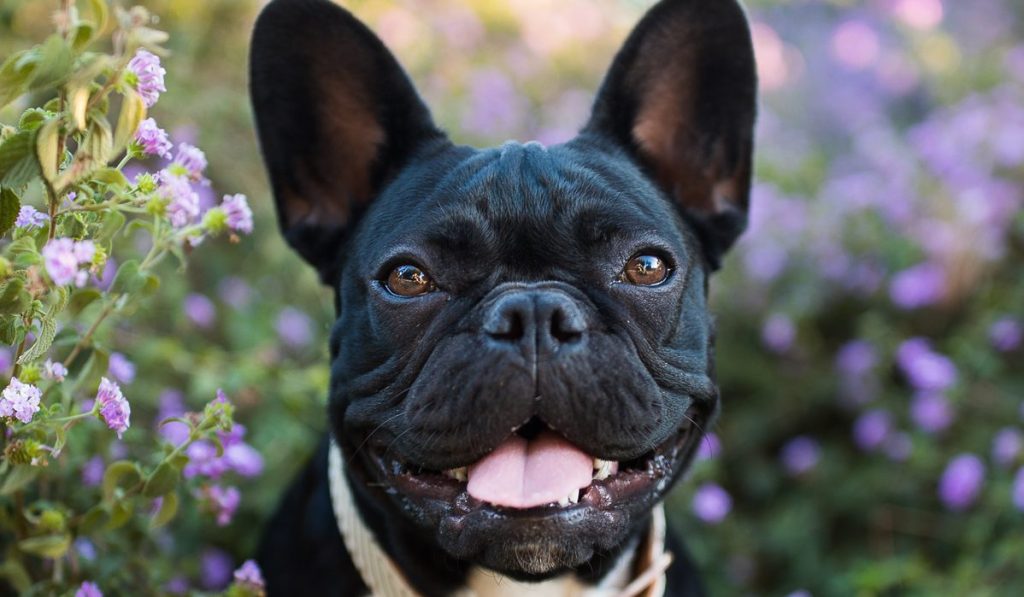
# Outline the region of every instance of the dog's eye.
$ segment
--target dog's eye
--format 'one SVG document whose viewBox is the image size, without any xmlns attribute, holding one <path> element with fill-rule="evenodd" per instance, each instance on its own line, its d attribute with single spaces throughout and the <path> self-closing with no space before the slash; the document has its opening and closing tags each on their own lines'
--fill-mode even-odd
<svg viewBox="0 0 1024 597">
<path fill-rule="evenodd" d="M 392 270 L 387 279 L 386 284 L 387 289 L 392 293 L 399 296 L 410 297 L 423 295 L 436 289 L 435 285 L 426 272 L 413 265 L 401 265 Z"/>
<path fill-rule="evenodd" d="M 653 286 L 661 283 L 666 280 L 670 271 L 668 266 L 663 259 L 653 255 L 639 255 L 630 259 L 627 263 L 622 275 L 623 281 L 639 286 Z"/>
</svg>

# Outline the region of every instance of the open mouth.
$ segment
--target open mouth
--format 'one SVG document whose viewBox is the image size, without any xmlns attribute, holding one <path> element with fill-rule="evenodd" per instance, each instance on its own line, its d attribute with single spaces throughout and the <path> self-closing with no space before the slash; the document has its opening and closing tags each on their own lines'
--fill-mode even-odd
<svg viewBox="0 0 1024 597">
<path fill-rule="evenodd" d="M 464 514 L 487 509 L 506 516 L 524 515 L 534 517 L 587 508 L 606 510 L 616 509 L 635 501 L 648 502 L 662 493 L 699 436 L 695 425 L 688 423 L 677 433 L 639 458 L 620 462 L 595 458 L 535 418 L 514 432 L 492 451 L 473 464 L 443 471 L 427 470 L 396 459 L 371 448 L 364 452 L 380 483 L 397 491 L 401 497 L 414 503 L 442 503 Z"/>
</svg>

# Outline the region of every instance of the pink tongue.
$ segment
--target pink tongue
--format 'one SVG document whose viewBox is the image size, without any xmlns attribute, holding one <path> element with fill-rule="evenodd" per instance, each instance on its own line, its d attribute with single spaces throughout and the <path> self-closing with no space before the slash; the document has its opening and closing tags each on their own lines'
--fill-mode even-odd
<svg viewBox="0 0 1024 597">
<path fill-rule="evenodd" d="M 544 431 L 531 441 L 514 434 L 489 454 L 468 469 L 468 493 L 475 498 L 495 505 L 516 508 L 528 508 L 561 501 L 573 492 L 591 485 L 593 469 L 593 458 L 554 432 Z"/>
</svg>

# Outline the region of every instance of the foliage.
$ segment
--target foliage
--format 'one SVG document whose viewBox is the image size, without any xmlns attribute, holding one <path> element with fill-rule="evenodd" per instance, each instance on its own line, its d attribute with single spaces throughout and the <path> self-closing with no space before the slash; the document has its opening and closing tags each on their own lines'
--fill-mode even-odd
<svg viewBox="0 0 1024 597">
<path fill-rule="evenodd" d="M 1021 446 L 1024 352 L 1021 347 L 1024 235 L 1024 57 L 1022 8 L 1010 0 L 886 0 L 817 2 L 749 1 L 763 93 L 751 228 L 712 284 L 724 411 L 691 475 L 670 499 L 672 519 L 698 560 L 713 594 L 982 594 L 1020 594 L 1024 488 Z M 41 592 L 65 590 L 91 578 L 111 592 L 146 586 L 154 592 L 225 589 L 239 563 L 252 554 L 261 525 L 323 431 L 327 327 L 333 315 L 330 297 L 274 234 L 272 216 L 244 92 L 248 33 L 260 3 L 229 0 L 153 0 L 145 3 L 171 37 L 157 45 L 126 33 L 135 26 L 154 36 L 148 18 L 124 23 L 113 13 L 100 28 L 94 2 L 79 2 L 80 16 L 51 28 L 57 2 L 0 1 L 0 56 L 9 57 L 0 76 L 19 85 L 16 95 L 0 83 L 3 183 L 2 314 L 14 358 L 29 332 L 20 359 L 53 330 L 52 345 L 20 365 L 0 363 L 0 374 L 39 384 L 42 409 L 29 423 L 9 421 L 22 458 L 57 445 L 59 428 L 71 424 L 59 456 L 45 450 L 46 468 L 1 461 L 0 484 L 21 484 L 22 502 L 1 496 L 0 542 L 7 579 L 17 560 Z M 611 55 L 648 3 L 629 0 L 406 1 L 351 0 L 344 3 L 372 25 L 409 69 L 439 121 L 460 141 L 484 145 L 512 138 L 559 142 L 580 126 Z M 190 236 L 211 233 L 199 219 L 179 229 L 135 176 L 169 166 L 158 157 L 114 152 L 134 135 L 117 130 L 128 82 L 116 75 L 141 43 L 163 57 L 168 91 L 150 108 L 176 142 L 198 143 L 208 150 L 210 178 L 255 197 L 256 233 L 230 248 L 213 241 L 191 248 Z M 204 473 L 177 482 L 178 516 L 159 530 L 150 530 L 149 501 L 134 475 L 152 475 L 175 449 L 156 425 L 171 412 L 202 411 L 220 386 L 231 396 L 249 443 L 263 454 L 263 475 L 255 482 L 228 471 L 243 492 L 232 522 L 217 527 Z M 121 351 L 138 370 L 134 382 L 120 381 L 133 413 L 123 441 L 82 409 Z M 84 286 L 54 284 L 41 255 L 52 238 L 92 239 L 97 249 Z M 130 502 L 135 511 L 117 530 L 81 530 L 85 512 Z M 81 478 L 97 458 L 103 468 L 130 460 L 111 500 Z M 14 539 L 55 536 L 73 541 L 63 559 L 27 555 Z M 107 257 L 140 266 L 124 294 L 99 282 Z M 17 203 L 37 207 L 50 221 L 37 229 L 10 229 Z M 46 358 L 66 360 L 84 338 L 64 383 L 44 378 Z M 218 438 L 238 447 L 237 436 L 196 431 L 197 458 Z M 77 126 L 74 89 L 99 97 Z M 87 138 L 108 165 L 74 160 Z M 76 78 L 89 54 L 104 57 L 102 70 Z M 210 187 L 190 181 L 205 208 L 218 204 Z M 58 153 L 42 131 L 67 141 Z M 92 334 L 88 333 L 109 304 L 111 311 Z M 78 163 L 82 179 L 63 179 Z"/>
</svg>

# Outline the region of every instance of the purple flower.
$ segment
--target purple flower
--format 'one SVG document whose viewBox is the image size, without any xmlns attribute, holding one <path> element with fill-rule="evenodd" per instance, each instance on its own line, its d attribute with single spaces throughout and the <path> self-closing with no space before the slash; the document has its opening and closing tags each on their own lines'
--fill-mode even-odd
<svg viewBox="0 0 1024 597">
<path fill-rule="evenodd" d="M 708 460 L 717 456 L 721 451 L 721 444 L 717 435 L 712 432 L 708 432 L 700 442 L 696 456 L 698 460 Z"/>
<path fill-rule="evenodd" d="M 776 313 L 770 316 L 762 328 L 762 341 L 765 346 L 774 352 L 778 353 L 782 353 L 787 351 L 791 348 L 796 337 L 796 329 L 791 319 L 785 315 Z"/>
<path fill-rule="evenodd" d="M 837 61 L 852 70 L 863 70 L 873 65 L 877 60 L 881 52 L 881 44 L 877 32 L 865 22 L 857 20 L 849 20 L 838 27 L 833 34 L 832 43 L 832 54 Z"/>
<path fill-rule="evenodd" d="M 130 405 L 123 395 L 117 383 L 103 376 L 96 397 L 100 414 L 110 429 L 116 430 L 119 440 L 130 425 Z"/>
<path fill-rule="evenodd" d="M 198 195 L 192 188 L 191 184 L 187 178 L 174 174 L 166 169 L 158 174 L 159 185 L 156 194 L 168 201 L 167 210 L 168 219 L 175 228 L 182 228 L 194 222 L 200 213 Z"/>
<path fill-rule="evenodd" d="M 952 459 L 946 468 L 939 482 L 938 493 L 940 498 L 949 509 L 957 511 L 964 510 L 974 503 L 980 492 L 985 477 L 985 467 L 981 459 L 972 454 L 961 454 Z"/>
<path fill-rule="evenodd" d="M 887 457 L 891 460 L 898 462 L 905 462 L 911 455 L 913 448 L 913 443 L 910 435 L 904 432 L 898 432 L 890 435 L 884 444 L 883 449 Z"/>
<path fill-rule="evenodd" d="M 306 314 L 292 307 L 286 307 L 279 313 L 276 323 L 276 331 L 283 343 L 292 348 L 301 348 L 309 345 L 313 336 L 311 320 Z"/>
<path fill-rule="evenodd" d="M 866 412 L 855 421 L 853 432 L 855 442 L 862 450 L 873 451 L 882 446 L 892 431 L 892 423 L 890 414 L 886 410 L 877 409 Z"/>
<path fill-rule="evenodd" d="M 927 391 L 944 391 L 957 381 L 957 368 L 950 359 L 932 350 L 928 341 L 922 338 L 913 338 L 903 342 L 898 349 L 896 357 L 900 367 L 910 383 L 915 389 Z"/>
<path fill-rule="evenodd" d="M 157 126 L 156 121 L 152 118 L 146 118 L 140 124 L 135 134 L 135 140 L 142 152 L 149 155 L 155 155 L 164 158 L 170 158 L 173 145 L 169 138 L 166 131 Z"/>
<path fill-rule="evenodd" d="M 227 223 L 228 227 L 237 232 L 241 232 L 247 234 L 251 233 L 253 229 L 253 214 L 248 204 L 246 196 L 242 194 L 235 194 L 233 195 L 225 195 L 221 206 L 227 217 Z"/>
<path fill-rule="evenodd" d="M 105 464 L 102 456 L 96 455 L 86 462 L 82 469 L 81 476 L 81 480 L 84 486 L 91 487 L 99 486 L 102 480 L 105 470 Z"/>
<path fill-rule="evenodd" d="M 724 520 L 731 510 L 732 500 L 729 494 L 719 485 L 712 483 L 706 483 L 697 488 L 693 496 L 692 507 L 695 514 L 703 521 L 710 524 L 716 524 Z"/>
<path fill-rule="evenodd" d="M 89 581 L 85 581 L 80 586 L 75 593 L 75 597 L 103 597 L 103 594 L 95 583 Z"/>
<path fill-rule="evenodd" d="M 211 485 L 202 490 L 201 495 L 212 509 L 216 515 L 217 524 L 220 526 L 225 526 L 230 523 L 240 503 L 241 495 L 238 489 L 234 487 L 222 487 L 218 485 Z"/>
<path fill-rule="evenodd" d="M 239 583 L 247 586 L 247 587 L 257 591 L 264 589 L 264 580 L 260 569 L 254 560 L 247 560 L 243 565 L 234 572 L 234 580 Z"/>
<path fill-rule="evenodd" d="M 179 143 L 176 154 L 173 161 L 173 165 L 180 167 L 187 175 L 191 180 L 198 181 L 203 180 L 203 173 L 208 164 L 205 154 L 202 150 L 195 146 L 187 143 Z"/>
<path fill-rule="evenodd" d="M 59 362 L 54 363 L 51 359 L 47 359 L 44 364 L 43 369 L 43 374 L 44 378 L 59 382 L 63 382 L 68 372 L 65 366 Z"/>
<path fill-rule="evenodd" d="M 169 418 L 180 417 L 186 413 L 181 392 L 172 388 L 162 391 L 158 398 L 158 411 L 156 420 L 158 424 Z M 163 438 L 173 445 L 178 446 L 186 441 L 189 435 L 189 427 L 183 422 L 173 421 L 160 425 L 159 430 Z"/>
<path fill-rule="evenodd" d="M 37 210 L 33 207 L 28 205 L 23 205 L 20 209 L 17 217 L 15 221 L 15 226 L 22 229 L 30 230 L 45 225 L 49 220 L 49 216 Z"/>
<path fill-rule="evenodd" d="M 992 456 L 997 465 L 1006 469 L 1014 463 L 1024 447 L 1024 435 L 1018 429 L 1006 427 L 1000 430 L 993 439 L 992 448 Z"/>
<path fill-rule="evenodd" d="M 190 460 L 183 472 L 186 478 L 201 476 L 216 480 L 230 469 L 244 477 L 255 477 L 263 472 L 263 457 L 251 446 L 243 441 L 246 430 L 243 425 L 235 424 L 229 432 L 218 431 L 218 437 L 224 452 L 218 457 L 216 446 L 211 442 L 203 440 L 192 443 L 185 451 Z M 218 393 L 218 400 L 224 394 Z"/>
<path fill-rule="evenodd" d="M 221 590 L 231 581 L 234 565 L 231 556 L 222 550 L 215 548 L 208 548 L 201 554 L 200 565 L 201 583 L 203 588 L 209 590 Z"/>
<path fill-rule="evenodd" d="M 1014 350 L 1021 346 L 1024 341 L 1024 328 L 1018 320 L 1009 317 L 1005 317 L 993 323 L 989 330 L 989 339 L 992 345 L 998 350 L 1002 352 L 1009 352 Z"/>
<path fill-rule="evenodd" d="M 87 561 L 94 561 L 98 555 L 95 545 L 89 540 L 84 537 L 80 537 L 74 540 L 73 545 L 76 551 L 81 557 Z"/>
<path fill-rule="evenodd" d="M 187 317 L 197 326 L 204 329 L 210 328 L 216 322 L 216 308 L 213 302 L 203 294 L 193 293 L 186 296 L 184 303 L 184 310 Z"/>
<path fill-rule="evenodd" d="M 144 49 L 139 49 L 128 64 L 128 71 L 134 75 L 136 89 L 147 107 L 153 106 L 157 101 L 161 93 L 166 91 L 164 80 L 165 70 L 161 66 L 159 57 Z"/>
<path fill-rule="evenodd" d="M 40 408 L 41 391 L 35 385 L 22 383 L 17 377 L 10 379 L 9 385 L 0 393 L 0 417 L 14 418 L 24 423 L 29 423 Z"/>
<path fill-rule="evenodd" d="M 5 347 L 0 347 L 0 374 L 4 374 L 13 364 L 13 352 L 9 348 Z"/>
<path fill-rule="evenodd" d="M 198 476 L 202 476 L 212 479 L 217 479 L 229 469 L 226 459 L 217 455 L 217 449 L 212 442 L 201 440 L 192 443 L 187 447 L 185 452 L 189 460 L 183 471 L 184 477 L 190 479 Z"/>
<path fill-rule="evenodd" d="M 80 265 L 90 263 L 96 250 L 92 241 L 74 241 L 69 238 L 58 238 L 49 241 L 42 251 L 45 267 L 50 277 L 57 285 L 63 286 L 73 282 L 79 287 L 83 286 L 88 278 L 88 273 L 80 270 Z"/>
<path fill-rule="evenodd" d="M 849 377 L 860 377 L 867 374 L 877 365 L 878 359 L 877 351 L 871 343 L 861 340 L 853 340 L 843 345 L 837 354 L 835 363 L 838 371 L 843 375 Z"/>
<path fill-rule="evenodd" d="M 108 373 L 119 381 L 125 384 L 129 384 L 134 381 L 136 374 L 136 366 L 120 352 L 114 352 L 110 354 L 108 365 Z"/>
<path fill-rule="evenodd" d="M 251 300 L 252 293 L 252 289 L 244 279 L 236 276 L 230 276 L 223 279 L 218 286 L 218 294 L 223 301 L 235 309 L 242 309 L 248 306 Z"/>
<path fill-rule="evenodd" d="M 932 263 L 924 263 L 897 273 L 893 278 L 890 284 L 890 297 L 894 304 L 904 309 L 913 309 L 932 305 L 938 302 L 946 295 L 946 274 L 942 267 Z"/>
<path fill-rule="evenodd" d="M 1012 500 L 1017 509 L 1024 511 L 1024 467 L 1021 467 L 1016 474 L 1012 490 Z"/>
<path fill-rule="evenodd" d="M 910 408 L 910 417 L 920 429 L 928 433 L 938 433 L 949 427 L 953 420 L 954 414 L 949 401 L 941 394 L 934 392 L 919 392 L 913 397 Z"/>
<path fill-rule="evenodd" d="M 817 465 L 821 456 L 821 448 L 817 441 L 809 437 L 799 436 L 789 441 L 783 448 L 781 454 L 781 460 L 784 467 L 789 474 L 795 476 L 804 474 L 814 469 Z"/>
<path fill-rule="evenodd" d="M 230 468 L 243 477 L 254 477 L 260 475 L 263 470 L 263 459 L 259 452 L 249 444 L 240 442 L 225 448 L 224 453 L 224 459 Z M 235 427 L 240 426 L 236 424 Z"/>
</svg>

